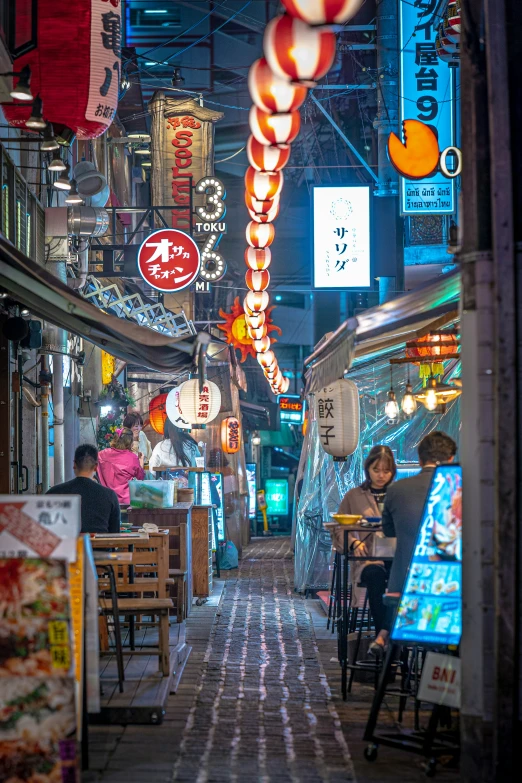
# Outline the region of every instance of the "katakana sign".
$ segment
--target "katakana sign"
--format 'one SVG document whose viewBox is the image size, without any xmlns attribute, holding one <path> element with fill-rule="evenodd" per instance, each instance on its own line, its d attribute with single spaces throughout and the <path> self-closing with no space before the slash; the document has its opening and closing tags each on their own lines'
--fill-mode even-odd
<svg viewBox="0 0 522 783">
<path fill-rule="evenodd" d="M 145 282 L 157 290 L 170 293 L 182 290 L 194 282 L 199 273 L 201 260 L 199 248 L 191 237 L 183 232 L 176 229 L 161 229 L 148 236 L 142 244 L 138 252 L 138 269 Z"/>
<path fill-rule="evenodd" d="M 438 56 L 436 46 L 437 30 L 441 20 L 436 14 L 439 0 L 412 0 L 399 3 L 400 15 L 400 121 L 417 120 L 430 126 L 436 132 L 440 151 L 454 146 L 454 73 Z M 403 215 L 428 214 L 452 214 L 455 210 L 455 183 L 447 179 L 440 170 L 423 179 L 409 180 L 405 178 L 400 180 L 401 210 Z"/>
</svg>

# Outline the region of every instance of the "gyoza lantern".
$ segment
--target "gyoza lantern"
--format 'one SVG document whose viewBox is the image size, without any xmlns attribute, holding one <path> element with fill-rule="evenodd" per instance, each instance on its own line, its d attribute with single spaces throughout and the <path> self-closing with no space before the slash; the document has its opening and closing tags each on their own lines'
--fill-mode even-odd
<svg viewBox="0 0 522 783">
<path fill-rule="evenodd" d="M 352 380 L 340 379 L 318 391 L 315 396 L 316 416 L 318 424 L 318 434 L 324 450 L 338 461 L 343 461 L 356 450 L 359 440 L 360 429 L 359 414 L 359 393 L 356 385 Z"/>
</svg>

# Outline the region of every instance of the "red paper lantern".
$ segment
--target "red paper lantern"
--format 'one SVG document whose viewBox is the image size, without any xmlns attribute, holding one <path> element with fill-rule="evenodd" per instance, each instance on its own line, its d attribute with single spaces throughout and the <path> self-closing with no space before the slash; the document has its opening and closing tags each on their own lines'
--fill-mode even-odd
<svg viewBox="0 0 522 783">
<path fill-rule="evenodd" d="M 267 145 L 290 144 L 297 136 L 299 132 L 301 124 L 301 119 L 298 111 L 282 114 L 271 114 L 263 111 L 254 105 L 250 108 L 249 121 L 251 131 L 255 138 L 262 144 Z"/>
<path fill-rule="evenodd" d="M 309 25 L 342 24 L 353 17 L 357 12 L 361 6 L 363 0 L 280 0 L 289 14 L 293 17 L 300 19 Z"/>
<path fill-rule="evenodd" d="M 248 269 L 245 275 L 245 280 L 248 287 L 251 291 L 258 292 L 264 291 L 268 288 L 270 281 L 270 273 L 266 270 L 256 271 Z"/>
<path fill-rule="evenodd" d="M 312 28 L 299 19 L 286 15 L 276 17 L 267 25 L 264 36 L 264 51 L 270 67 L 276 76 L 311 87 L 315 86 L 317 80 L 326 74 L 334 61 L 336 49 L 336 40 L 335 35 L 329 28 Z M 267 143 L 278 143 L 271 141 Z"/>
<path fill-rule="evenodd" d="M 270 266 L 271 260 L 271 252 L 269 248 L 255 248 L 249 247 L 245 250 L 244 259 L 245 257 L 245 262 L 250 269 L 258 271 L 265 270 Z"/>
<path fill-rule="evenodd" d="M 248 211 L 251 218 L 254 222 L 261 223 L 272 223 L 278 216 L 280 207 L 279 200 L 277 200 L 269 211 L 266 213 L 259 214 L 249 209 Z"/>
<path fill-rule="evenodd" d="M 289 83 L 288 80 L 279 78 L 272 72 L 265 58 L 261 58 L 253 63 L 250 69 L 248 79 L 248 86 L 253 103 L 263 111 L 272 114 L 284 114 L 294 111 L 300 107 L 306 98 L 307 92 L 306 87 Z"/>
<path fill-rule="evenodd" d="M 55 134 L 63 136 L 66 128 L 81 139 L 95 138 L 105 132 L 112 122 L 117 108 L 121 65 L 121 5 L 119 0 L 74 0 L 39 0 L 37 16 L 37 47 L 15 59 L 12 70 L 19 72 L 28 64 L 31 69 L 31 91 L 42 98 L 44 118 L 54 126 Z M 24 126 L 31 113 L 31 102 L 4 104 L 2 108 L 8 122 L 16 126 Z"/>
<path fill-rule="evenodd" d="M 250 165 L 259 171 L 279 171 L 287 165 L 290 155 L 291 147 L 288 145 L 271 145 L 261 144 L 255 137 L 250 135 L 247 144 L 247 155 Z"/>
<path fill-rule="evenodd" d="M 155 432 L 163 435 L 165 422 L 167 420 L 166 403 L 168 394 L 164 393 L 157 396 L 152 399 L 149 404 L 149 417 L 150 425 Z"/>
<path fill-rule="evenodd" d="M 269 350 L 271 345 L 271 341 L 270 337 L 265 335 L 265 336 L 259 339 L 253 339 L 253 346 L 258 354 L 265 353 Z"/>
<path fill-rule="evenodd" d="M 265 323 L 257 328 L 247 327 L 249 337 L 253 340 L 259 340 L 266 336 L 268 331 Z"/>
<path fill-rule="evenodd" d="M 259 292 L 253 291 L 249 291 L 246 296 L 244 302 L 244 307 L 245 311 L 258 312 L 264 311 L 268 307 L 269 301 L 269 295 L 264 291 Z"/>
<path fill-rule="evenodd" d="M 224 419 L 221 424 L 221 443 L 223 452 L 227 454 L 234 454 L 239 451 L 241 444 L 241 427 L 240 423 L 236 417 L 231 416 Z"/>
<path fill-rule="evenodd" d="M 260 312 L 251 314 L 245 312 L 245 320 L 248 329 L 255 329 L 260 328 L 265 325 L 266 318 L 265 311 Z"/>
<path fill-rule="evenodd" d="M 275 237 L 275 227 L 271 224 L 266 224 L 262 225 L 252 220 L 247 226 L 245 232 L 247 241 L 250 246 L 257 249 L 264 249 L 271 245 Z"/>
<path fill-rule="evenodd" d="M 246 191 L 254 198 L 260 201 L 272 200 L 279 194 L 282 188 L 284 179 L 282 172 L 262 172 L 258 171 L 252 167 L 248 167 L 245 176 L 245 183 Z"/>
<path fill-rule="evenodd" d="M 247 209 L 257 215 L 269 214 L 274 207 L 279 206 L 279 196 L 276 196 L 274 199 L 262 200 L 261 201 L 250 195 L 249 191 L 245 191 L 245 202 Z"/>
</svg>

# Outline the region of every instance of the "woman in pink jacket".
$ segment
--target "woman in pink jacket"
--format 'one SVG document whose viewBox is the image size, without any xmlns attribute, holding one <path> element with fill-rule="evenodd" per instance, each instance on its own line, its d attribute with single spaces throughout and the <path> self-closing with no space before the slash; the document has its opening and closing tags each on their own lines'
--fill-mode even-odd
<svg viewBox="0 0 522 783">
<path fill-rule="evenodd" d="M 133 432 L 129 429 L 116 430 L 115 435 L 111 442 L 110 447 L 100 452 L 98 456 L 98 467 L 97 471 L 99 480 L 102 485 L 115 491 L 121 506 L 126 506 L 130 504 L 129 480 L 135 479 L 142 480 L 145 476 L 143 465 L 143 455 L 137 455 L 132 451 L 133 441 Z"/>
</svg>

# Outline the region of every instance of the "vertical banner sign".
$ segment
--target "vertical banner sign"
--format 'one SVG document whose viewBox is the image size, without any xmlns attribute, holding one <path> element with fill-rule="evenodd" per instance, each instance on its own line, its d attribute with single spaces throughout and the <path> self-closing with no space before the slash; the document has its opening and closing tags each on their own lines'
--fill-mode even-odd
<svg viewBox="0 0 522 783">
<path fill-rule="evenodd" d="M 192 234 L 191 190 L 204 177 L 213 175 L 214 143 L 214 124 L 223 117 L 223 113 L 214 111 L 200 106 L 198 101 L 191 99 L 179 100 L 168 98 L 161 92 L 156 92 L 149 105 L 149 110 L 152 116 L 151 128 L 152 148 L 152 167 L 151 176 L 153 205 L 184 207 L 171 212 L 170 227 Z M 204 196 L 199 197 L 203 206 Z"/>
<path fill-rule="evenodd" d="M 91 33 L 89 93 L 86 114 L 86 120 L 98 121 L 102 118 L 108 120 L 107 125 L 111 123 L 117 109 L 120 80 L 121 45 L 121 15 L 120 0 L 91 0 Z"/>
<path fill-rule="evenodd" d="M 400 120 L 416 119 L 429 125 L 438 133 L 439 151 L 454 145 L 454 83 L 452 70 L 437 56 L 436 39 L 440 18 L 434 17 L 439 0 L 413 0 L 400 2 Z M 401 212 L 405 215 L 428 214 L 452 214 L 455 210 L 455 182 L 448 179 L 438 170 L 434 175 L 425 179 L 413 181 L 401 177 Z"/>
</svg>

